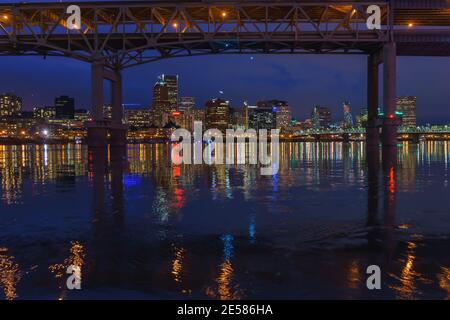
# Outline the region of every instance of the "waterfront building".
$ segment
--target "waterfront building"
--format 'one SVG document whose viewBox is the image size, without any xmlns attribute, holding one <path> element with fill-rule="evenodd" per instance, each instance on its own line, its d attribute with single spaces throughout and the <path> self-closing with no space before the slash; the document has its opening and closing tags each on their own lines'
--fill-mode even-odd
<svg viewBox="0 0 450 320">
<path fill-rule="evenodd" d="M 125 122 L 130 128 L 131 129 L 138 129 L 150 127 L 151 123 L 150 115 L 150 111 L 149 109 L 139 108 L 125 108 Z"/>
<path fill-rule="evenodd" d="M 343 103 L 343 128 L 351 128 L 354 126 L 353 117 L 351 113 L 350 103 L 346 101 L 346 102 Z"/>
<path fill-rule="evenodd" d="M 355 119 L 355 123 L 357 127 L 363 127 L 366 125 L 368 118 L 368 110 L 365 106 L 364 108 L 361 108 L 360 114 L 356 115 Z"/>
<path fill-rule="evenodd" d="M 53 106 L 46 106 L 44 107 L 37 107 L 33 108 L 33 118 L 38 119 L 55 119 L 56 117 L 56 108 Z"/>
<path fill-rule="evenodd" d="M 276 109 L 276 128 L 281 130 L 279 131 L 287 131 L 291 123 L 292 117 L 292 111 L 290 107 L 286 101 L 274 101 L 273 105 Z"/>
<path fill-rule="evenodd" d="M 271 130 L 276 128 L 276 115 L 277 109 L 273 104 L 273 100 L 269 101 L 259 101 L 256 107 L 248 106 L 248 127 L 256 130 L 263 129 Z"/>
<path fill-rule="evenodd" d="M 74 115 L 74 119 L 77 121 L 82 121 L 80 122 L 89 121 L 91 116 L 89 111 L 85 109 L 76 109 Z"/>
<path fill-rule="evenodd" d="M 75 99 L 70 97 L 66 95 L 61 95 L 63 96 L 56 97 L 55 100 L 54 104 L 56 112 L 56 118 L 59 119 L 74 119 L 75 107 Z"/>
<path fill-rule="evenodd" d="M 397 103 L 396 101 L 397 108 L 397 112 L 401 113 L 402 115 L 402 126 L 405 128 L 415 128 L 417 124 L 416 123 L 416 97 L 412 96 L 399 96 L 401 97 L 397 97 Z"/>
<path fill-rule="evenodd" d="M 222 99 L 213 99 L 206 102 L 205 107 L 206 129 L 218 129 L 224 132 L 228 128 L 230 120 L 230 102 L 226 100 Z"/>
<path fill-rule="evenodd" d="M 163 73 L 158 79 L 153 88 L 152 115 L 152 120 L 154 124 L 158 127 L 162 127 L 166 124 L 171 113 L 177 111 L 178 107 L 178 76 L 164 75 Z"/>
<path fill-rule="evenodd" d="M 328 128 L 331 124 L 331 112 L 329 108 L 320 106 L 315 106 L 312 111 L 311 118 L 313 123 L 313 127 L 316 129 L 323 128 Z"/>
<path fill-rule="evenodd" d="M 22 98 L 12 93 L 7 93 L 0 95 L 0 118 L 10 117 L 19 114 L 22 109 Z"/>
</svg>

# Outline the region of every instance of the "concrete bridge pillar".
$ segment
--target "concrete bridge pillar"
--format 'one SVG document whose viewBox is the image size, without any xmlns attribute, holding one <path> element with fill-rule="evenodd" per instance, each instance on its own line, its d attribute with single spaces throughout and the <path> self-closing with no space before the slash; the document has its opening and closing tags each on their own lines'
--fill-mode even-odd
<svg viewBox="0 0 450 320">
<path fill-rule="evenodd" d="M 396 116 L 396 44 L 393 42 L 388 42 L 383 49 L 383 91 L 384 117 L 382 129 L 382 139 L 383 147 L 397 146 L 397 132 L 398 120 Z"/>
<path fill-rule="evenodd" d="M 113 146 L 126 146 L 126 137 L 127 127 L 123 124 L 122 87 L 122 80 L 120 71 L 116 70 L 109 70 L 105 68 L 103 63 L 99 62 L 94 62 L 91 66 L 91 79 L 92 101 L 92 121 L 86 122 L 87 132 L 87 143 L 89 147 L 106 147 L 109 143 Z M 111 95 L 112 119 L 105 119 L 103 112 L 104 99 L 103 94 L 103 79 L 111 81 Z"/>
<path fill-rule="evenodd" d="M 107 130 L 103 113 L 103 64 L 98 62 L 91 63 L 91 85 L 92 121 L 86 122 L 87 132 L 87 143 L 89 147 L 107 147 Z"/>
<path fill-rule="evenodd" d="M 378 83 L 379 75 L 378 70 L 379 62 L 378 55 L 374 53 L 368 56 L 367 85 L 367 96 L 368 116 L 366 128 L 366 143 L 367 147 L 374 147 L 378 148 L 380 141 L 378 121 L 378 95 L 379 89 Z"/>
</svg>

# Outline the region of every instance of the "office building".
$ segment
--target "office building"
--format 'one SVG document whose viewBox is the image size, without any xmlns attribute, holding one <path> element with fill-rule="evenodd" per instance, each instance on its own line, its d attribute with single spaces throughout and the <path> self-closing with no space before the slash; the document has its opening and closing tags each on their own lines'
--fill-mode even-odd
<svg viewBox="0 0 450 320">
<path fill-rule="evenodd" d="M 291 123 L 292 117 L 292 111 L 290 107 L 286 101 L 274 101 L 273 105 L 276 109 L 276 128 L 281 130 L 279 131 L 286 131 L 289 127 Z"/>
<path fill-rule="evenodd" d="M 152 122 L 154 122 L 154 125 L 158 127 L 163 127 L 167 123 L 170 113 L 178 111 L 178 75 L 166 75 L 162 74 L 158 79 L 153 87 L 152 117 Z"/>
<path fill-rule="evenodd" d="M 272 101 L 259 101 L 256 107 L 248 106 L 248 127 L 256 130 L 265 129 L 270 130 L 276 128 L 276 114 L 277 110 L 275 106 L 273 105 Z"/>
<path fill-rule="evenodd" d="M 37 107 L 33 108 L 33 118 L 38 119 L 55 119 L 56 117 L 56 108 L 52 106 L 47 106 L 45 107 Z"/>
<path fill-rule="evenodd" d="M 206 126 L 208 129 L 212 128 L 221 130 L 223 133 L 227 129 L 230 121 L 230 102 L 223 99 L 213 99 L 206 102 L 205 107 L 205 114 Z"/>
<path fill-rule="evenodd" d="M 19 114 L 22 109 L 22 98 L 12 93 L 7 93 L 0 95 L 0 117 L 10 117 Z"/>
<path fill-rule="evenodd" d="M 126 108 L 124 114 L 125 112 L 125 123 L 131 128 L 129 129 L 134 129 L 145 128 L 150 127 L 151 123 L 150 114 L 150 110 L 141 108 Z"/>
<path fill-rule="evenodd" d="M 348 102 L 344 102 L 343 105 L 343 128 L 351 128 L 354 126 L 353 117 L 351 113 L 350 103 Z"/>
<path fill-rule="evenodd" d="M 75 107 L 75 99 L 65 95 L 62 95 L 62 96 L 55 98 L 55 104 L 54 104 L 56 111 L 56 118 L 59 119 L 74 119 Z"/>
<path fill-rule="evenodd" d="M 312 111 L 311 118 L 313 123 L 313 127 L 316 129 L 323 128 L 328 128 L 331 124 L 331 112 L 329 108 L 327 107 L 315 106 Z"/>
<path fill-rule="evenodd" d="M 416 97 L 412 96 L 400 96 L 402 97 L 397 97 L 397 112 L 401 113 L 402 115 L 402 126 L 406 128 L 412 128 L 416 127 Z"/>
<path fill-rule="evenodd" d="M 195 98 L 193 97 L 181 97 L 179 100 L 178 110 L 182 112 L 186 112 L 192 110 L 194 107 L 195 109 Z"/>
</svg>

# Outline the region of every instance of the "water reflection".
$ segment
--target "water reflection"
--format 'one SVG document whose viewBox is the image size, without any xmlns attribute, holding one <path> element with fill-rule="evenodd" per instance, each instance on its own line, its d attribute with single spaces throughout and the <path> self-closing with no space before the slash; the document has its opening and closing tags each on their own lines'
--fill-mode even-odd
<svg viewBox="0 0 450 320">
<path fill-rule="evenodd" d="M 0 247 L 7 248 L 0 252 L 0 284 L 6 299 L 37 297 L 56 299 L 87 298 L 203 298 L 226 299 L 257 298 L 449 298 L 449 229 L 448 168 L 449 150 L 448 142 L 404 143 L 397 149 L 365 149 L 364 143 L 283 143 L 280 147 L 280 170 L 276 176 L 261 176 L 258 165 L 171 165 L 170 146 L 166 144 L 131 145 L 127 149 L 89 150 L 80 145 L 0 146 L 1 199 L 0 204 Z M 383 272 L 383 291 L 369 292 L 365 287 L 366 269 L 369 264 L 379 264 Z M 72 264 L 82 267 L 82 292 L 69 292 L 65 287 L 66 267 Z"/>
<path fill-rule="evenodd" d="M 8 249 L 6 248 L 0 248 L 0 284 L 2 288 L 4 293 L 5 299 L 12 300 L 18 297 L 16 287 L 21 278 L 21 273 L 19 269 L 19 265 L 14 262 L 14 257 L 7 255 Z"/>
</svg>

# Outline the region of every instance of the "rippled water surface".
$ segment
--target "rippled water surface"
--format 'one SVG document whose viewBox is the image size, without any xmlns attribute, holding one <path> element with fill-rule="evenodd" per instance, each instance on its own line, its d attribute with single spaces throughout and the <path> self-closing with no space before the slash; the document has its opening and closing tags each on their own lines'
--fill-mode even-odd
<svg viewBox="0 0 450 320">
<path fill-rule="evenodd" d="M 375 155 L 367 161 L 363 143 L 282 143 L 280 170 L 276 176 L 261 176 L 259 168 L 252 165 L 170 165 L 170 147 L 165 144 L 130 145 L 127 150 L 91 151 L 81 145 L 0 146 L 0 299 L 89 299 L 108 298 L 142 299 L 209 298 L 220 299 L 279 298 L 298 299 L 327 298 L 450 299 L 450 195 L 449 178 L 450 144 L 446 142 L 426 142 L 417 145 L 405 143 L 398 147 L 397 164 L 377 162 Z M 374 263 L 382 269 L 382 290 L 369 291 L 366 286 L 366 267 Z M 81 266 L 82 289 L 69 291 L 66 286 L 66 267 L 72 264 Z"/>
</svg>

